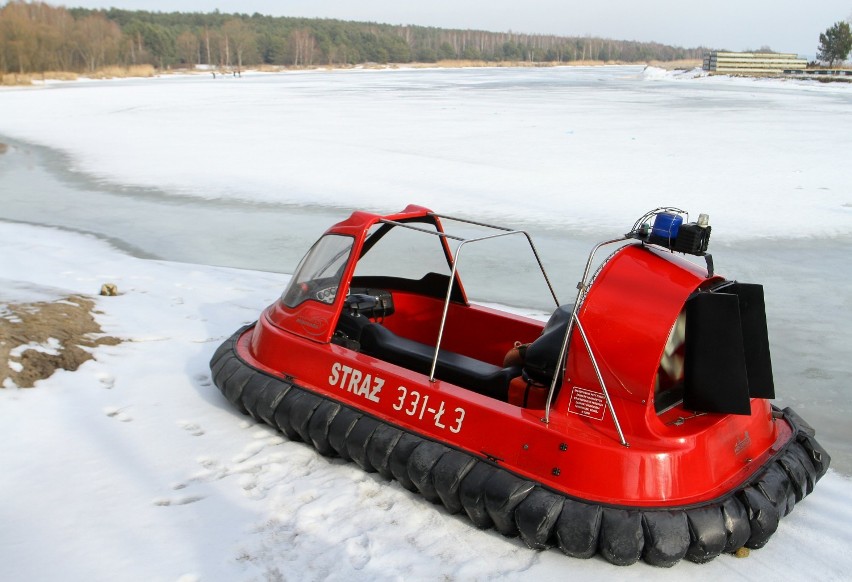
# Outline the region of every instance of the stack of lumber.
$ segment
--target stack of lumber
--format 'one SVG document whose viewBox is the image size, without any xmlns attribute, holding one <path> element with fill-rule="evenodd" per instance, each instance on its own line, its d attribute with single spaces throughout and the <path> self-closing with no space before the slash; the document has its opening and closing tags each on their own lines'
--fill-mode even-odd
<svg viewBox="0 0 852 582">
<path fill-rule="evenodd" d="M 785 71 L 804 70 L 807 66 L 807 60 L 799 58 L 797 54 L 785 53 L 744 53 L 714 51 L 705 56 L 703 69 L 714 73 L 733 74 L 743 74 L 747 75 L 758 74 L 784 73 Z"/>
</svg>

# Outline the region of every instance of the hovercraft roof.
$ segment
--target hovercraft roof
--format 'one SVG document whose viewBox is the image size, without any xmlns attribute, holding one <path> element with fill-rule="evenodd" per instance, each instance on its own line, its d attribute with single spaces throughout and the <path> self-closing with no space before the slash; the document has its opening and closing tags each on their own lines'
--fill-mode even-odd
<svg viewBox="0 0 852 582">
<path fill-rule="evenodd" d="M 434 214 L 429 208 L 411 204 L 407 206 L 400 212 L 383 215 L 362 211 L 355 211 L 346 219 L 332 226 L 326 231 L 327 233 L 344 234 L 354 236 L 360 233 L 366 232 L 370 227 L 379 222 L 386 221 L 401 221 L 419 218 L 424 218 Z"/>
</svg>

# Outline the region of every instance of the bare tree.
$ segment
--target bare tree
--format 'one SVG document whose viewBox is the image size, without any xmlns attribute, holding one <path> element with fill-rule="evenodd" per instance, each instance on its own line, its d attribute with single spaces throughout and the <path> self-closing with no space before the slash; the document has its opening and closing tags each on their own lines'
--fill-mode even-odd
<svg viewBox="0 0 852 582">
<path fill-rule="evenodd" d="M 198 38 L 193 32 L 185 31 L 178 36 L 176 41 L 179 58 L 188 66 L 193 67 L 200 61 L 200 43 Z"/>
<path fill-rule="evenodd" d="M 209 27 L 205 26 L 205 41 L 207 61 L 208 66 L 212 64 L 211 51 L 211 43 Z"/>
<path fill-rule="evenodd" d="M 2 9 L 0 23 L 0 65 L 3 71 L 16 71 L 21 74 L 33 71 L 33 56 L 37 47 L 37 40 L 35 22 L 30 18 L 28 5 L 22 2 L 11 2 Z"/>
<path fill-rule="evenodd" d="M 304 65 L 311 65 L 313 62 L 313 56 L 316 46 L 316 42 L 314 37 L 310 30 L 306 29 L 297 29 L 290 34 L 291 44 L 293 48 L 294 62 L 293 64 L 297 66 Z"/>
<path fill-rule="evenodd" d="M 234 18 L 227 21 L 222 27 L 222 33 L 225 39 L 227 53 L 232 47 L 236 55 L 238 68 L 242 68 L 245 57 L 250 53 L 256 51 L 256 42 L 255 33 L 240 19 Z M 228 54 L 228 60 L 230 65 L 230 54 Z"/>
<path fill-rule="evenodd" d="M 95 14 L 76 21 L 75 32 L 76 46 L 87 70 L 94 71 L 111 61 L 115 63 L 121 39 L 121 32 L 117 24 L 108 20 L 100 14 Z"/>
</svg>

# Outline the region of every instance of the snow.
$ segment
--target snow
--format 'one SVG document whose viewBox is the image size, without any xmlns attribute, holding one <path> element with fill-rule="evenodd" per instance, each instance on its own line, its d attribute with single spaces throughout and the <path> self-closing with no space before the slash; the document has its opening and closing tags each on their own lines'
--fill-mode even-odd
<svg viewBox="0 0 852 582">
<path fill-rule="evenodd" d="M 48 338 L 47 342 L 41 343 L 32 342 L 18 346 L 10 351 L 10 355 L 19 359 L 22 353 L 28 350 L 33 350 L 52 355 L 58 355 L 58 349 L 61 344 L 56 338 Z M 10 362 L 9 366 L 21 364 Z"/>
<path fill-rule="evenodd" d="M 683 562 L 667 571 L 640 564 L 618 570 L 601 559 L 571 560 L 556 550 L 535 552 L 493 531 L 477 531 L 468 521 L 353 465 L 326 458 L 235 411 L 212 384 L 207 363 L 218 344 L 279 296 L 290 276 L 284 274 L 136 258 L 90 235 L 0 220 L 0 318 L 4 303 L 53 300 L 75 293 L 95 296 L 98 323 L 122 344 L 93 348 L 94 358 L 74 372 L 60 371 L 30 389 L 0 388 L 0 493 L 0 580 L 476 580 L 721 579 L 847 579 L 852 568 L 852 480 L 832 470 L 782 524 L 767 546 L 744 560 L 725 555 L 704 566 Z M 155 188 L 175 197 L 269 201 L 340 208 L 371 207 L 389 211 L 413 200 L 451 214 L 505 218 L 595 230 L 667 202 L 710 213 L 715 237 L 762 240 L 784 229 L 807 238 L 850 236 L 849 165 L 825 162 L 850 149 L 849 87 L 680 75 L 631 68 L 591 69 L 578 70 L 579 85 L 550 88 L 562 70 L 524 71 L 525 85 L 511 72 L 359 71 L 244 75 L 242 79 L 175 78 L 62 84 L 0 91 L 0 134 L 62 150 L 79 171 L 113 183 Z M 600 75 L 643 80 L 639 92 L 589 91 Z M 744 128 L 737 108 L 758 101 L 762 112 Z M 119 296 L 96 297 L 103 283 L 117 284 Z M 611 119 L 601 114 L 616 106 L 625 112 Z M 581 194 L 590 191 L 597 195 L 593 206 Z"/>
</svg>

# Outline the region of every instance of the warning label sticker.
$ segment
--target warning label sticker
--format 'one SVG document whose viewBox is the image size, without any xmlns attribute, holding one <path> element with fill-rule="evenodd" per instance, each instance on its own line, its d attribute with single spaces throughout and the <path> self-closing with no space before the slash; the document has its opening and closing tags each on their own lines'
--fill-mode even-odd
<svg viewBox="0 0 852 582">
<path fill-rule="evenodd" d="M 572 389 L 571 397 L 568 408 L 569 412 L 597 420 L 602 420 L 606 410 L 606 401 L 603 393 L 598 391 L 575 386 Z"/>
</svg>

